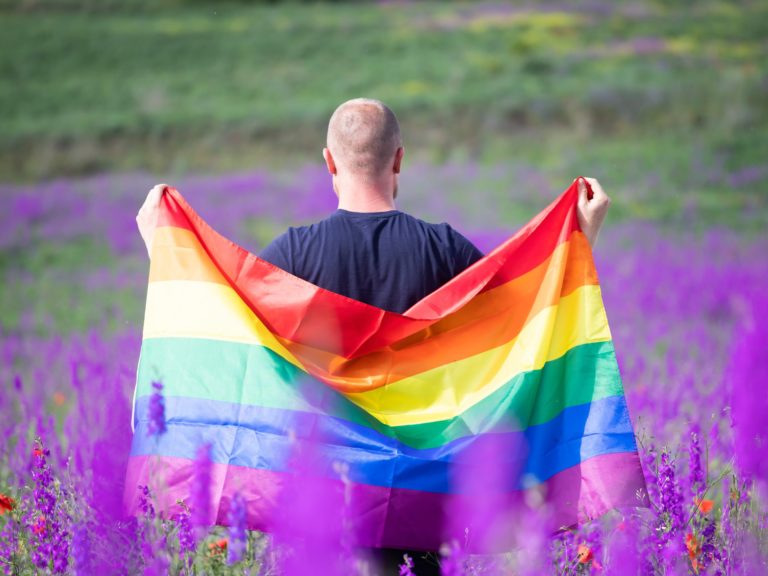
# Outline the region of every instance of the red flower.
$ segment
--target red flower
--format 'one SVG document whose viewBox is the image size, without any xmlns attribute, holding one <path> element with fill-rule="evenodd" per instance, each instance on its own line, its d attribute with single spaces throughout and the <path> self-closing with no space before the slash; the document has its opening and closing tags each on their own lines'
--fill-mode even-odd
<svg viewBox="0 0 768 576">
<path fill-rule="evenodd" d="M 695 535 L 688 533 L 685 538 L 685 544 L 695 572 L 698 570 L 698 565 L 697 558 L 699 551 L 699 543 Z"/>
<path fill-rule="evenodd" d="M 688 533 L 685 538 L 686 548 L 690 551 L 696 549 L 698 544 L 696 536 L 692 533 Z"/>
<path fill-rule="evenodd" d="M 227 550 L 227 539 L 223 538 L 215 542 L 210 543 L 209 546 L 210 553 L 213 555 L 222 554 Z"/>
<path fill-rule="evenodd" d="M 33 533 L 38 534 L 44 534 L 46 530 L 46 519 L 44 515 L 41 515 L 36 522 L 32 527 Z"/>
<path fill-rule="evenodd" d="M 579 544 L 577 549 L 578 563 L 585 564 L 593 560 L 593 552 L 587 545 L 583 544 Z"/>
<path fill-rule="evenodd" d="M 714 504 L 712 500 L 694 498 L 694 502 L 700 512 L 704 514 L 708 514 L 712 509 Z"/>
<path fill-rule="evenodd" d="M 9 512 L 13 509 L 15 505 L 15 501 L 7 495 L 0 493 L 0 517 L 7 512 Z"/>
</svg>

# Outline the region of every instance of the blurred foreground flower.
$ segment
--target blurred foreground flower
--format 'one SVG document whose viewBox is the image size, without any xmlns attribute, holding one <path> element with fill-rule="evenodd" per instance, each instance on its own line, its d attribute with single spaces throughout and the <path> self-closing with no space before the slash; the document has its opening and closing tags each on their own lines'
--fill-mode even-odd
<svg viewBox="0 0 768 576">
<path fill-rule="evenodd" d="M 763 484 L 763 489 L 768 491 L 768 427 L 768 395 L 765 390 L 768 385 L 768 325 L 768 298 L 760 294 L 747 301 L 740 328 L 736 336 L 734 349 L 726 376 L 732 387 L 732 416 L 735 433 L 734 440 L 736 459 L 740 469 L 747 477 L 752 476 Z"/>
<path fill-rule="evenodd" d="M 443 544 L 440 550 L 440 560 L 441 574 L 444 576 L 464 576 L 467 565 L 467 556 L 465 551 L 457 540 L 455 539 L 449 543 Z"/>
<path fill-rule="evenodd" d="M 403 558 L 404 560 L 403 564 L 399 564 L 399 576 L 416 576 L 413 571 L 414 564 L 412 558 L 408 554 L 404 554 Z"/>
<path fill-rule="evenodd" d="M 228 542 L 226 538 L 223 538 L 209 544 L 209 552 L 212 556 L 223 555 L 227 550 L 228 546 Z"/>
<path fill-rule="evenodd" d="M 229 526 L 229 537 L 230 543 L 228 547 L 228 554 L 227 561 L 229 565 L 236 564 L 242 560 L 246 550 L 247 544 L 247 534 L 246 530 L 247 512 L 244 499 L 240 494 L 236 494 L 232 501 L 228 516 Z"/>
<path fill-rule="evenodd" d="M 152 382 L 153 392 L 150 398 L 148 412 L 149 422 L 147 428 L 147 436 L 160 436 L 166 432 L 165 409 L 164 397 L 162 393 L 163 389 L 163 384 L 159 382 Z"/>
<path fill-rule="evenodd" d="M 584 544 L 579 544 L 577 551 L 578 559 L 579 563 L 584 564 L 588 563 L 592 561 L 594 557 L 592 550 L 588 546 Z"/>
<path fill-rule="evenodd" d="M 703 514 L 708 514 L 712 510 L 714 503 L 712 500 L 695 498 L 694 503 L 699 511 Z"/>
<path fill-rule="evenodd" d="M 211 476 L 212 472 L 211 453 L 211 444 L 204 444 L 198 448 L 194 464 L 193 481 L 191 488 L 190 520 L 196 532 L 197 541 L 201 540 L 208 528 L 213 522 L 211 506 Z"/>
<path fill-rule="evenodd" d="M 151 494 L 150 490 L 148 486 L 137 486 L 140 492 L 139 503 L 139 507 L 144 515 L 148 520 L 153 520 L 155 517 L 155 510 L 151 500 Z"/>
<path fill-rule="evenodd" d="M 12 511 L 15 506 L 15 501 L 7 495 L 0 493 L 0 517 L 7 512 Z"/>
<path fill-rule="evenodd" d="M 71 554 L 75 569 L 74 573 L 78 576 L 84 576 L 92 574 L 91 557 L 91 540 L 90 535 L 86 526 L 81 524 L 77 526 L 73 529 L 71 548 Z"/>
</svg>

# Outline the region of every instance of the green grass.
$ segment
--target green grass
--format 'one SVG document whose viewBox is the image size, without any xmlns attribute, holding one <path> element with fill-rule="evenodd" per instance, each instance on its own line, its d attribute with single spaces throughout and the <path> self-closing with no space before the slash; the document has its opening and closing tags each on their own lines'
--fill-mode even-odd
<svg viewBox="0 0 768 576">
<path fill-rule="evenodd" d="M 233 3 L 112 3 L 109 10 L 19 10 L 16 2 L 0 4 L 0 122 L 0 178 L 32 177 L 115 168 L 226 169 L 305 153 L 322 143 L 324 124 L 335 105 L 350 97 L 366 94 L 391 103 L 410 130 L 410 143 L 439 151 L 491 140 L 517 127 L 574 130 L 591 134 L 649 132 L 730 132 L 766 126 L 765 86 L 768 26 L 768 6 L 760 2 L 707 3 L 631 3 L 642 8 L 634 17 L 620 16 L 627 3 L 618 3 L 615 12 L 580 10 L 579 3 L 558 3 L 559 10 L 492 10 L 466 3 L 417 3 L 412 5 L 322 4 L 249 5 Z M 636 46 L 644 42 L 650 46 L 645 52 Z"/>
<path fill-rule="evenodd" d="M 144 295 L 142 291 L 113 282 L 105 289 L 88 288 L 84 279 L 89 273 L 100 272 L 109 279 L 110 274 L 103 274 L 108 270 L 134 271 L 137 278 L 146 276 L 147 260 L 135 258 L 118 258 L 103 240 L 86 236 L 62 243 L 32 241 L 23 251 L 0 252 L 0 273 L 4 288 L 0 293 L 0 308 L 3 312 L 0 321 L 0 330 L 30 329 L 42 333 L 68 331 L 84 331 L 91 327 L 116 328 L 118 323 L 129 321 L 133 326 L 141 323 Z"/>
<path fill-rule="evenodd" d="M 422 163 L 509 168 L 501 180 L 480 171 L 477 180 L 440 180 L 440 166 L 427 169 L 423 183 L 402 190 L 402 206 L 427 219 L 451 221 L 468 229 L 514 229 L 544 207 L 541 184 L 554 195 L 578 174 L 599 177 L 614 200 L 609 226 L 625 220 L 653 220 L 668 230 L 702 231 L 723 225 L 741 231 L 746 242 L 762 236 L 768 224 L 768 172 L 747 184 L 730 185 L 739 170 L 766 167 L 768 155 L 768 42 L 768 4 L 755 1 L 725 2 L 624 1 L 603 3 L 539 2 L 534 9 L 465 2 L 395 4 L 341 3 L 250 3 L 167 0 L 0 0 L 0 182 L 115 170 L 145 169 L 172 183 L 177 175 L 261 167 L 288 174 L 297 166 L 319 161 L 326 123 L 333 108 L 347 98 L 363 95 L 385 99 L 400 116 L 406 144 L 405 173 Z M 15 255 L 0 253 L 0 274 L 6 289 L 0 292 L 2 329 L 82 329 L 105 322 L 140 322 L 143 294 L 132 288 L 84 290 L 82 276 L 93 270 L 147 271 L 144 255 L 118 256 L 91 238 L 56 245 L 34 242 Z M 268 216 L 242 224 L 242 241 L 263 245 L 290 223 Z M 534 171 L 537 176 L 518 183 L 513 178 Z"/>
</svg>

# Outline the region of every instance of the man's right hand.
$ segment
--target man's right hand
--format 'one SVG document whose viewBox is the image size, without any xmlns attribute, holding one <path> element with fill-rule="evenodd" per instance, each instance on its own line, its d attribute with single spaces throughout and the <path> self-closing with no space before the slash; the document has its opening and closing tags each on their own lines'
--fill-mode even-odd
<svg viewBox="0 0 768 576">
<path fill-rule="evenodd" d="M 162 197 L 169 185 L 163 184 L 156 184 L 149 192 L 144 203 L 140 209 L 136 217 L 138 228 L 147 249 L 148 254 L 151 256 L 151 248 L 155 230 L 158 221 L 160 204 Z"/>
</svg>

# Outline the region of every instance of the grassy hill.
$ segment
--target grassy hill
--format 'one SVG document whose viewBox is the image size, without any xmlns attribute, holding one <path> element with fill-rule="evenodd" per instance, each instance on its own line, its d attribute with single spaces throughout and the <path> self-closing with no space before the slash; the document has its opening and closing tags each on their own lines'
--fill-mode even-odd
<svg viewBox="0 0 768 576">
<path fill-rule="evenodd" d="M 318 151 L 330 111 L 343 100 L 363 94 L 390 102 L 403 121 L 408 146 L 438 161 L 455 156 L 496 160 L 515 150 L 508 143 L 514 136 L 534 145 L 548 138 L 568 138 L 578 145 L 596 137 L 629 144 L 638 138 L 675 137 L 698 142 L 714 154 L 724 153 L 746 167 L 767 155 L 768 4 L 757 2 L 539 2 L 534 10 L 509 3 L 381 3 L 283 4 L 136 2 L 0 2 L 0 180 L 16 180 L 117 169 L 174 170 L 226 170 L 257 164 L 280 165 Z"/>
</svg>

